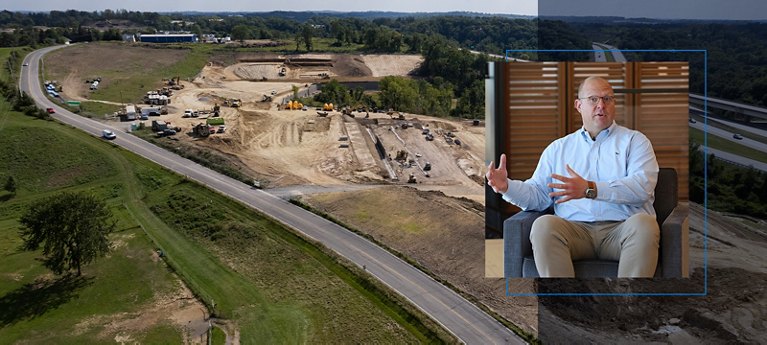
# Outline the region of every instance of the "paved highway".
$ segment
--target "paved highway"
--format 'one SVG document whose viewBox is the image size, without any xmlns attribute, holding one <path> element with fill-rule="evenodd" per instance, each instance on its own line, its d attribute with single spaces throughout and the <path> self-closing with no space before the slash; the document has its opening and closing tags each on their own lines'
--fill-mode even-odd
<svg viewBox="0 0 767 345">
<path fill-rule="evenodd" d="M 729 141 L 749 147 L 762 152 L 767 152 L 767 144 L 754 140 L 744 137 L 741 139 L 735 139 L 733 133 L 717 127 L 709 125 L 706 129 L 709 135 L 714 135 L 722 138 Z M 700 120 L 695 123 L 690 123 L 689 126 L 697 129 L 704 130 L 704 125 Z"/>
<path fill-rule="evenodd" d="M 20 87 L 32 97 L 41 108 L 53 107 L 57 112 L 52 116 L 57 120 L 99 137 L 101 130 L 107 128 L 113 129 L 118 136 L 113 142 L 118 145 L 241 202 L 271 217 L 329 248 L 357 265 L 366 267 L 367 272 L 404 297 L 466 344 L 525 344 L 518 336 L 467 300 L 422 272 L 383 249 L 363 238 L 335 224 L 265 192 L 252 189 L 247 185 L 194 163 L 107 124 L 76 115 L 58 106 L 43 95 L 38 77 L 41 57 L 48 52 L 63 46 L 56 46 L 33 51 L 24 61 L 28 66 L 23 68 L 20 78 Z"/>
<path fill-rule="evenodd" d="M 715 149 L 708 148 L 704 151 L 705 147 L 701 145 L 701 152 L 708 154 L 712 154 L 716 157 L 720 159 L 746 167 L 752 167 L 755 169 L 767 172 L 767 164 L 759 161 L 753 160 L 746 158 L 727 152 Z"/>
<path fill-rule="evenodd" d="M 618 48 L 602 43 L 592 42 L 592 48 L 595 50 L 608 50 L 611 55 L 614 62 L 626 62 L 626 58 Z M 595 61 L 600 62 L 606 62 L 607 58 L 605 52 L 599 51 L 595 52 Z"/>
</svg>

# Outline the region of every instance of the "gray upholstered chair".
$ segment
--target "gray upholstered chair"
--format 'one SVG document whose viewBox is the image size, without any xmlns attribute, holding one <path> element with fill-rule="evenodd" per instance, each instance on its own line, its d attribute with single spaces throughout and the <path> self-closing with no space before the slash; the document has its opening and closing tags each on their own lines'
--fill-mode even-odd
<svg viewBox="0 0 767 345">
<path fill-rule="evenodd" d="M 673 168 L 660 168 L 658 180 L 655 190 L 655 199 L 654 206 L 660 228 L 660 252 L 658 265 L 656 269 L 655 277 L 673 278 L 689 276 L 688 252 L 689 248 L 688 233 L 688 204 L 678 204 L 677 174 Z M 553 213 L 552 207 L 543 212 L 526 211 L 518 213 L 504 221 L 504 271 L 505 277 L 539 277 L 533 256 L 532 247 L 529 237 L 532 225 L 535 219 L 545 214 Z M 576 277 L 580 278 L 617 277 L 618 261 L 596 260 L 583 260 L 574 262 Z"/>
</svg>

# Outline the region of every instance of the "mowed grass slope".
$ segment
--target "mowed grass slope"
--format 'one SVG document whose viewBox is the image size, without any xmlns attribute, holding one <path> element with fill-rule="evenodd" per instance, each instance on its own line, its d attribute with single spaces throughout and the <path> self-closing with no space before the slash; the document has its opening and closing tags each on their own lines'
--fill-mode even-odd
<svg viewBox="0 0 767 345">
<path fill-rule="evenodd" d="M 9 175 L 14 177 L 19 187 L 15 196 L 7 195 L 0 202 L 0 343 L 6 344 L 22 341 L 30 343 L 77 343 L 81 344 L 110 342 L 119 332 L 129 332 L 133 341 L 143 342 L 158 329 L 162 329 L 162 342 L 181 342 L 182 330 L 172 326 L 169 319 L 128 329 L 108 324 L 132 318 L 154 307 L 158 297 L 175 294 L 179 287 L 179 281 L 160 260 L 153 260 L 153 247 L 136 222 L 131 220 L 122 204 L 122 189 L 117 178 L 117 169 L 107 160 L 99 159 L 103 154 L 97 149 L 113 149 L 55 123 L 37 120 L 15 113 L 3 112 L 0 116 L 3 126 L 0 130 L 0 156 L 14 158 L 0 160 L 0 179 L 4 182 Z M 20 250 L 21 240 L 18 234 L 18 218 L 31 202 L 64 190 L 86 190 L 106 200 L 119 222 L 116 231 L 111 237 L 114 247 L 109 256 L 84 269 L 82 277 L 55 277 L 39 263 L 40 252 L 28 252 Z M 98 323 L 87 322 L 95 318 L 103 319 Z"/>
<path fill-rule="evenodd" d="M 119 334 L 127 334 L 133 342 L 180 343 L 183 330 L 166 320 L 143 328 L 128 330 L 114 329 L 114 320 L 137 317 L 154 306 L 162 296 L 173 295 L 178 289 L 174 276 L 154 253 L 159 246 L 170 265 L 215 314 L 232 322 L 239 330 L 242 343 L 409 343 L 440 340 L 410 314 L 404 313 L 381 295 L 367 292 L 351 272 L 313 246 L 285 229 L 232 201 L 108 143 L 54 122 L 35 120 L 18 114 L 4 112 L 0 121 L 0 156 L 16 158 L 0 161 L 0 181 L 12 175 L 20 185 L 16 196 L 0 202 L 0 343 L 13 343 L 22 340 L 33 343 L 109 343 Z M 85 269 L 83 278 L 59 280 L 40 265 L 39 254 L 20 251 L 17 219 L 30 202 L 63 190 L 85 190 L 106 199 L 119 221 L 118 232 L 111 237 L 118 245 L 110 255 Z"/>
</svg>

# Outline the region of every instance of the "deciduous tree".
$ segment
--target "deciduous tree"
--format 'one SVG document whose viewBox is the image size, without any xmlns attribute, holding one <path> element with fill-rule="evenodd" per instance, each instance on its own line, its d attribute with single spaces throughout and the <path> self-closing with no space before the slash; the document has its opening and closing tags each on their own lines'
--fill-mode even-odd
<svg viewBox="0 0 767 345">
<path fill-rule="evenodd" d="M 57 274 L 74 269 L 81 275 L 81 267 L 106 254 L 109 250 L 108 234 L 114 230 L 116 223 L 105 203 L 94 196 L 82 193 L 71 193 L 65 192 L 33 203 L 21 217 L 20 222 L 23 226 L 20 232 L 25 250 L 36 250 L 42 246 L 45 259 L 43 264 Z"/>
</svg>

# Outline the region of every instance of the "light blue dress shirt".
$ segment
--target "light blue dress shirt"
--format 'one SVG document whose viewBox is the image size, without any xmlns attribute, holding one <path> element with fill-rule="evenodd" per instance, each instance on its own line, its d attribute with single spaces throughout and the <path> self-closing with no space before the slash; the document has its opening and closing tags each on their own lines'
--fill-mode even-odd
<svg viewBox="0 0 767 345">
<path fill-rule="evenodd" d="M 655 189 L 659 169 L 651 142 L 641 132 L 623 127 L 614 123 L 598 134 L 596 140 L 592 140 L 588 132 L 583 128 L 551 143 L 543 152 L 533 176 L 526 181 L 508 180 L 508 191 L 502 195 L 505 200 L 525 210 L 546 210 L 556 199 L 548 196 L 549 192 L 560 191 L 547 187 L 548 183 L 562 183 L 552 178 L 551 174 L 557 174 L 569 177 L 566 164 L 586 180 L 596 182 L 598 194 L 596 199 L 581 198 L 554 205 L 555 215 L 571 221 L 622 221 L 637 213 L 655 214 L 653 206 Z"/>
</svg>

